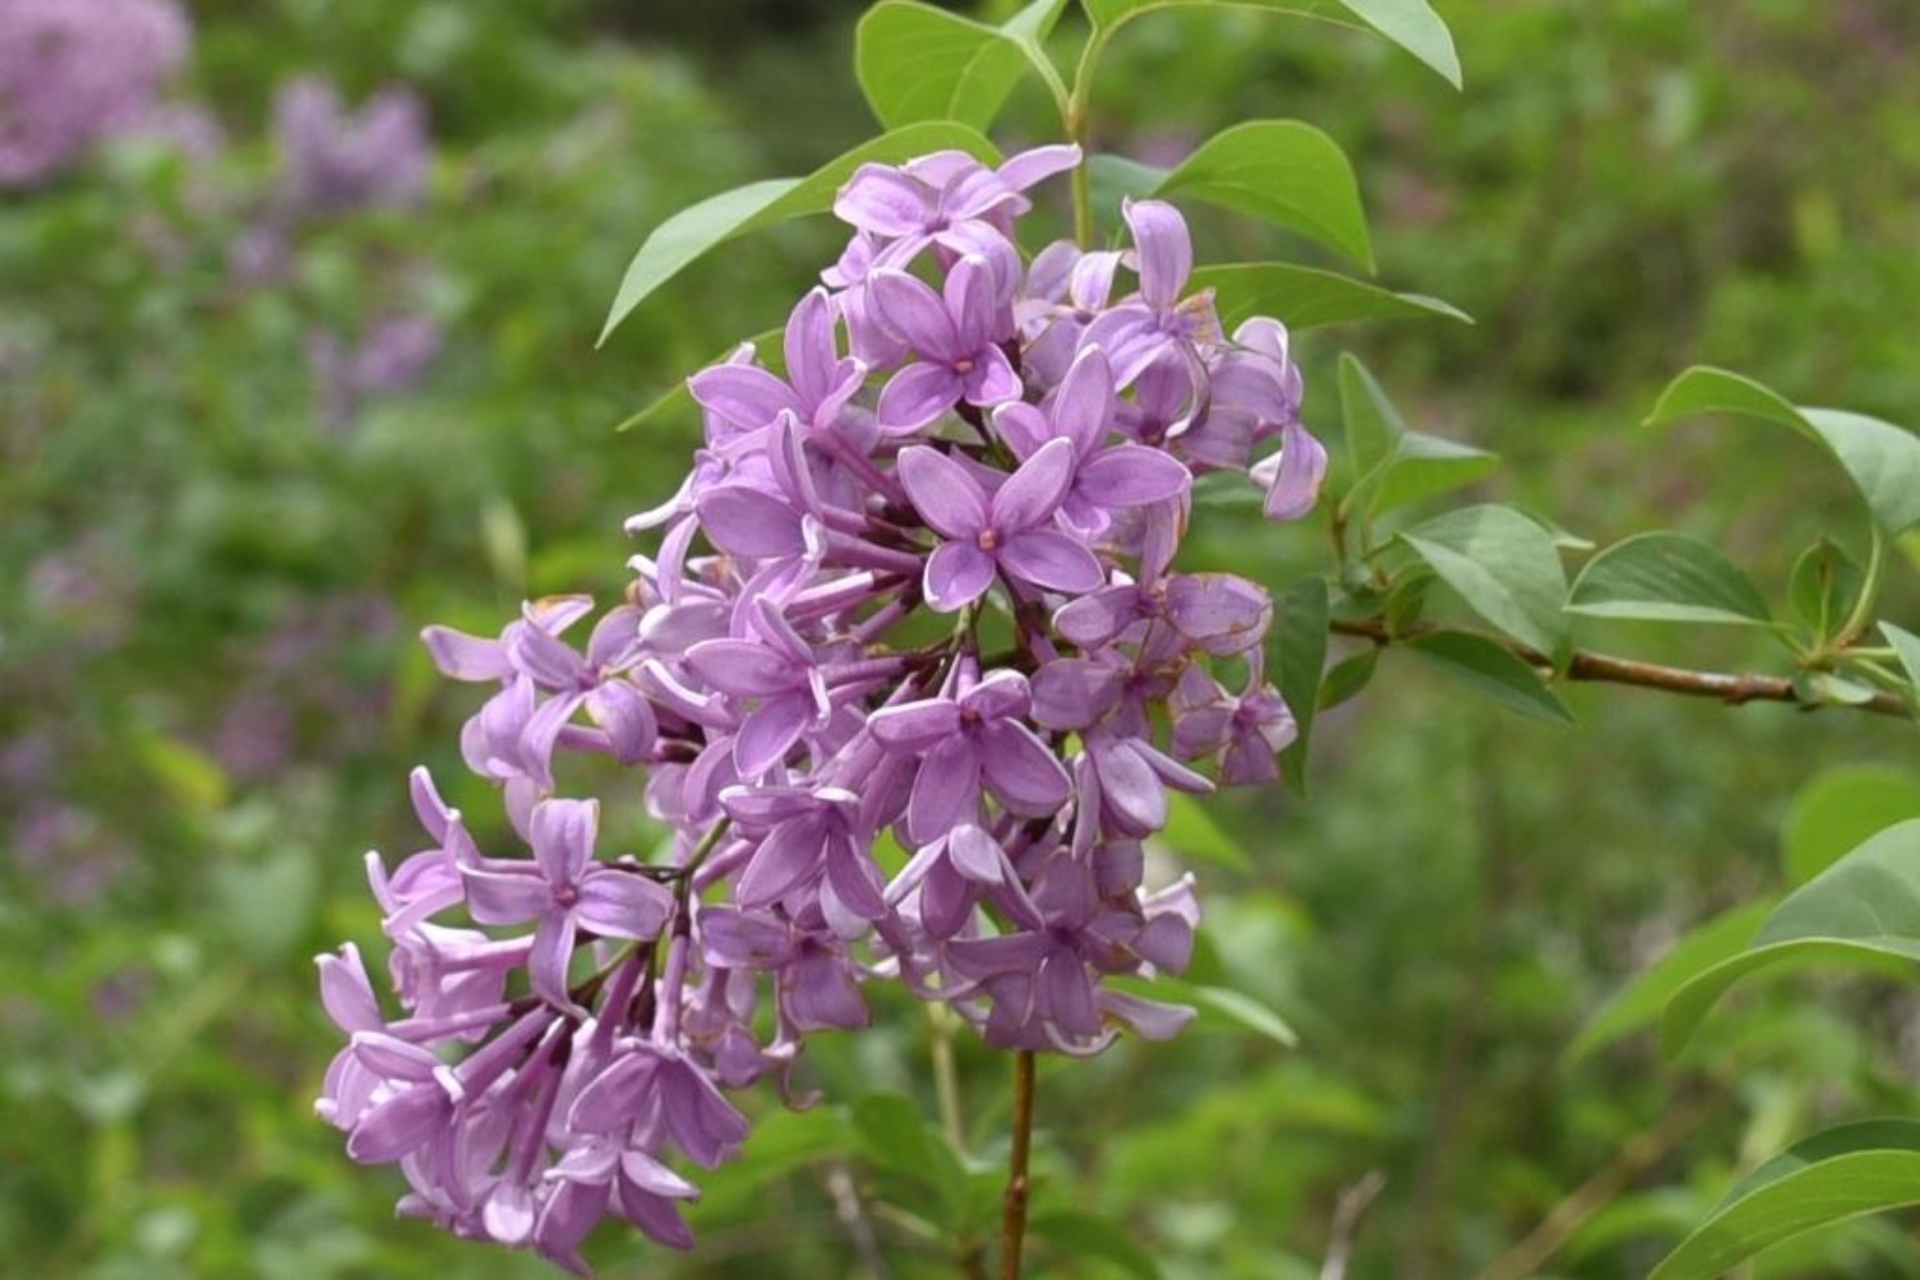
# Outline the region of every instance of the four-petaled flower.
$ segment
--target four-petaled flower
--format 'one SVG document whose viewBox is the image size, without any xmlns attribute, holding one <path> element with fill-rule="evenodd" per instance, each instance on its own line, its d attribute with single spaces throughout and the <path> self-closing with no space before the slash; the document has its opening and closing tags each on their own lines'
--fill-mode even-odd
<svg viewBox="0 0 1920 1280">
<path fill-rule="evenodd" d="M 975 602 L 989 589 L 998 571 L 1013 583 L 1075 596 L 1094 590 L 1106 581 L 1097 559 L 1082 542 L 1053 527 L 1055 515 L 1073 485 L 1076 457 L 1074 443 L 1056 438 L 1039 447 L 1009 478 L 990 473 L 1000 483 L 991 496 L 975 474 L 935 448 L 916 445 L 902 452 L 897 468 L 908 495 L 925 522 L 945 539 L 927 559 L 923 589 L 929 604 L 938 612 L 953 612 Z"/>
<path fill-rule="evenodd" d="M 535 993 L 563 1011 L 578 1007 L 569 989 L 568 970 L 580 929 L 605 937 L 638 940 L 656 938 L 673 912 L 672 892 L 634 869 L 620 868 L 593 860 L 598 824 L 598 802 L 557 799 L 537 803 L 529 821 L 534 861 L 484 859 L 463 869 L 470 913 L 482 925 L 509 925 L 537 922 L 528 969 Z"/>
</svg>

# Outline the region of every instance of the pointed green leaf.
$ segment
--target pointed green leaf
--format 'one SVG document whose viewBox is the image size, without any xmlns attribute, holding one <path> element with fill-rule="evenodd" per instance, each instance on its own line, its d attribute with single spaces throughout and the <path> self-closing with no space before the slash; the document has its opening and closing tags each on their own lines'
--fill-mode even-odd
<svg viewBox="0 0 1920 1280">
<path fill-rule="evenodd" d="M 1566 609 L 1587 616 L 1657 621 L 1768 626 L 1772 622 L 1768 605 L 1756 586 L 1713 545 L 1675 532 L 1652 532 L 1625 539 L 1595 556 L 1584 568 L 1573 585 Z"/>
<path fill-rule="evenodd" d="M 884 0 L 865 13 L 856 30 L 855 61 L 857 78 L 877 118 L 889 129 L 920 121 L 951 120 L 984 131 L 991 125 L 1020 76 L 1033 61 L 1046 58 L 1039 45 L 1058 18 L 1066 0 L 1035 0 L 1003 27 L 989 26 L 915 0 Z"/>
<path fill-rule="evenodd" d="M 1462 70 L 1452 36 L 1444 21 L 1426 0 L 1342 0 L 1345 7 L 1391 41 L 1409 52 L 1444 78 L 1457 90 L 1463 87 Z"/>
<path fill-rule="evenodd" d="M 1356 478 L 1342 504 L 1350 511 L 1363 511 L 1371 519 L 1423 499 L 1471 485 L 1498 469 L 1497 455 L 1411 430 L 1369 370 L 1352 354 L 1343 354 L 1338 372 L 1347 443 Z"/>
<path fill-rule="evenodd" d="M 1794 611 L 1810 628 L 1819 642 L 1823 643 L 1845 624 L 1865 587 L 1866 573 L 1841 545 L 1823 537 L 1798 557 L 1790 576 L 1789 601 Z"/>
<path fill-rule="evenodd" d="M 1242 846 L 1215 822 L 1207 808 L 1188 795 L 1173 792 L 1169 797 L 1169 820 L 1162 833 L 1165 842 L 1176 852 L 1191 860 L 1245 871 L 1251 864 Z"/>
<path fill-rule="evenodd" d="M 1234 1028 L 1255 1033 L 1287 1048 L 1297 1047 L 1300 1038 L 1282 1016 L 1254 997 L 1223 987 L 1198 984 L 1167 975 L 1158 975 L 1150 981 L 1134 978 L 1109 980 L 1115 988 L 1144 998 L 1193 1006 L 1198 1014 L 1198 1025 L 1203 1027 Z"/>
<path fill-rule="evenodd" d="M 1226 7 L 1274 12 L 1350 25 L 1356 19 L 1409 52 L 1457 88 L 1462 87 L 1462 73 L 1454 43 L 1447 26 L 1426 0 L 1081 0 L 1094 25 L 1109 31 L 1143 14 L 1178 7 Z"/>
<path fill-rule="evenodd" d="M 1191 278 L 1194 289 L 1214 289 L 1222 323 L 1230 331 L 1244 320 L 1257 315 L 1278 318 L 1292 330 L 1301 331 L 1333 324 L 1373 319 L 1444 318 L 1471 324 L 1471 317 L 1440 300 L 1416 294 L 1397 293 L 1331 272 L 1276 263 L 1219 265 L 1200 268 Z"/>
<path fill-rule="evenodd" d="M 1846 470 L 1882 532 L 1895 536 L 1920 522 L 1920 437 L 1894 424 L 1846 411 L 1795 406 L 1770 389 L 1737 373 L 1698 365 L 1679 376 L 1663 394 L 1648 421 L 1651 426 L 1711 411 L 1740 414 L 1788 427 L 1817 443 Z"/>
<path fill-rule="evenodd" d="M 1345 703 L 1363 691 L 1370 682 L 1377 669 L 1380 651 L 1378 647 L 1370 647 L 1335 664 L 1326 674 L 1319 694 L 1317 711 L 1322 712 Z"/>
<path fill-rule="evenodd" d="M 1770 897 L 1744 904 L 1700 924 L 1681 938 L 1659 961 L 1627 983 L 1592 1016 L 1565 1052 L 1563 1063 L 1569 1067 L 1602 1047 L 1655 1024 L 1672 995 L 1696 975 L 1747 948 L 1778 899 Z"/>
<path fill-rule="evenodd" d="M 1662 1036 L 1670 1054 L 1679 1052 L 1712 1005 L 1739 979 L 1758 969 L 1817 960 L 1873 964 L 1893 960 L 1920 960 L 1920 820 L 1904 822 L 1881 831 L 1788 896 L 1768 918 L 1748 949 L 1699 974 L 1676 992 L 1663 1017 Z"/>
<path fill-rule="evenodd" d="M 1555 723 L 1571 723 L 1574 718 L 1533 667 L 1494 642 L 1471 633 L 1442 631 L 1428 633 L 1408 640 L 1408 648 L 1443 673 L 1484 694 L 1510 710 L 1528 717 Z"/>
<path fill-rule="evenodd" d="M 1329 629 L 1329 594 L 1326 580 L 1315 575 L 1293 584 L 1277 598 L 1273 639 L 1275 658 L 1271 675 L 1295 719 L 1298 736 L 1281 752 L 1280 761 L 1285 778 L 1295 794 L 1305 794 L 1308 756 L 1328 644 Z"/>
<path fill-rule="evenodd" d="M 1399 441 L 1411 432 L 1403 417 L 1376 379 L 1359 358 L 1350 353 L 1342 353 L 1338 368 L 1338 379 L 1346 441 L 1355 477 L 1364 477 L 1391 460 Z"/>
<path fill-rule="evenodd" d="M 1558 661 L 1567 642 L 1567 621 L 1562 611 L 1568 585 L 1551 535 L 1521 513 L 1505 506 L 1483 505 L 1446 513 L 1397 535 L 1476 611 L 1497 628 Z"/>
<path fill-rule="evenodd" d="M 1167 170 L 1148 165 L 1118 155 L 1096 154 L 1088 160 L 1090 189 L 1094 207 L 1100 210 L 1117 210 L 1125 200 L 1151 198 L 1167 176 Z"/>
<path fill-rule="evenodd" d="M 1920 711 L 1920 637 L 1888 621 L 1881 621 L 1878 626 L 1893 648 L 1913 687 L 1916 709 Z"/>
<path fill-rule="evenodd" d="M 1371 273 L 1375 266 L 1366 218 L 1353 170 L 1340 146 L 1321 130 L 1297 121 L 1254 121 L 1230 127 L 1205 142 L 1160 183 L 1154 194 L 1165 197 L 1187 195 L 1245 213 L 1310 237 L 1342 253 Z"/>
<path fill-rule="evenodd" d="M 1879 831 L 1907 819 L 1920 818 L 1920 781 L 1912 773 L 1882 766 L 1842 766 L 1824 771 L 1799 791 L 1789 809 L 1782 828 L 1783 865 L 1790 884 L 1806 883 Z"/>
<path fill-rule="evenodd" d="M 1814 1229 L 1880 1211 L 1920 1203 L 1920 1121 L 1892 1118 L 1855 1122 L 1810 1137 L 1761 1165 L 1733 1188 L 1701 1226 L 1689 1236 L 1652 1272 L 1649 1280 L 1713 1280 L 1764 1249 Z"/>
<path fill-rule="evenodd" d="M 830 210 L 838 190 L 860 165 L 870 162 L 896 163 L 942 149 L 959 149 L 996 164 L 1000 154 L 979 132 L 960 124 L 939 122 L 908 125 L 856 147 L 801 179 L 786 178 L 761 181 L 713 196 L 670 217 L 648 236 L 628 268 L 599 340 L 603 345 L 616 327 L 656 289 L 706 252 L 731 238 L 788 220 Z"/>
</svg>

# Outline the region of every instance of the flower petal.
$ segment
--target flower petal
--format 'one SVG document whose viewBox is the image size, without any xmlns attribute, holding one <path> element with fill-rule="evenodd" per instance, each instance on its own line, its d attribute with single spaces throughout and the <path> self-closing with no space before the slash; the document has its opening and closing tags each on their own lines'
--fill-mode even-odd
<svg viewBox="0 0 1920 1280">
<path fill-rule="evenodd" d="M 902 271 L 882 268 L 873 272 L 866 283 L 866 297 L 874 317 L 882 328 L 915 352 L 943 363 L 950 364 L 971 354 L 972 346 L 963 343 L 947 305 L 928 285 Z"/>
<path fill-rule="evenodd" d="M 1190 487 L 1191 475 L 1181 462 L 1159 449 L 1130 445 L 1100 451 L 1082 464 L 1076 479 L 1076 495 L 1102 507 L 1131 507 L 1147 505 L 1176 498 Z"/>
<path fill-rule="evenodd" d="M 889 165 L 869 164 L 861 167 L 840 191 L 833 208 L 836 217 L 862 230 L 886 237 L 902 236 L 923 228 L 931 216 L 932 194 L 925 184 Z"/>
<path fill-rule="evenodd" d="M 600 866 L 589 872 L 580 883 L 580 897 L 573 912 L 578 922 L 598 935 L 631 939 L 650 939 L 658 937 L 674 911 L 673 893 L 663 885 L 632 872 Z"/>
<path fill-rule="evenodd" d="M 881 745 L 892 750 L 917 754 L 925 751 L 956 732 L 960 724 L 959 706 L 949 699 L 930 699 L 879 708 L 867 720 L 868 730 Z"/>
<path fill-rule="evenodd" d="M 552 799 L 536 805 L 532 818 L 532 845 L 542 873 L 553 886 L 570 885 L 576 882 L 592 857 L 597 831 L 599 808 L 597 800 Z"/>
<path fill-rule="evenodd" d="M 915 781 L 908 809 L 908 829 L 915 844 L 929 843 L 947 834 L 958 822 L 979 820 L 981 760 L 973 742 L 965 736 L 956 735 L 933 747 L 923 761 Z"/>
<path fill-rule="evenodd" d="M 971 542 L 945 542 L 929 556 L 923 579 L 923 589 L 930 608 L 939 613 L 953 613 L 980 598 L 994 582 L 996 560 Z"/>
<path fill-rule="evenodd" d="M 798 555 L 805 551 L 800 512 L 772 495 L 743 484 L 727 484 L 714 487 L 701 494 L 696 506 L 702 530 L 713 545 L 726 553 L 757 558 Z"/>
<path fill-rule="evenodd" d="M 911 434 L 930 424 L 954 406 L 966 390 L 964 378 L 945 363 L 917 362 L 907 366 L 894 375 L 882 389 L 875 412 L 881 432 L 891 435 Z"/>
<path fill-rule="evenodd" d="M 1178 302 L 1192 272 L 1193 259 L 1190 235 L 1184 218 L 1173 205 L 1156 199 L 1126 202 L 1123 215 L 1133 235 L 1141 295 L 1157 310 L 1169 310 Z"/>
<path fill-rule="evenodd" d="M 996 798 L 1010 811 L 1026 816 L 1046 816 L 1058 811 L 1071 794 L 1071 781 L 1064 767 L 1033 731 L 1017 721 L 1001 720 L 982 727 L 980 756 L 983 762 L 986 781 Z"/>
<path fill-rule="evenodd" d="M 754 430 L 767 426 L 783 411 L 799 411 L 800 402 L 792 387 L 768 370 L 752 365 L 728 363 L 710 367 L 688 379 L 687 388 L 693 399 L 705 409 L 739 428 Z"/>
<path fill-rule="evenodd" d="M 1047 442 L 1014 472 L 993 497 L 990 518 L 993 527 L 1004 536 L 1041 525 L 1049 520 L 1073 483 L 1076 459 L 1074 444 L 1067 439 L 1056 438 Z"/>
<path fill-rule="evenodd" d="M 1097 559 L 1081 542 L 1055 530 L 1035 529 L 1013 535 L 997 550 L 998 563 L 1010 576 L 1039 587 L 1068 594 L 1082 594 L 1096 590 L 1105 584 L 1105 576 Z"/>
<path fill-rule="evenodd" d="M 931 447 L 921 445 L 902 450 L 897 463 L 898 476 L 916 510 L 929 526 L 946 538 L 971 540 L 987 525 L 988 500 L 985 491 L 969 472 L 947 455 Z"/>
</svg>

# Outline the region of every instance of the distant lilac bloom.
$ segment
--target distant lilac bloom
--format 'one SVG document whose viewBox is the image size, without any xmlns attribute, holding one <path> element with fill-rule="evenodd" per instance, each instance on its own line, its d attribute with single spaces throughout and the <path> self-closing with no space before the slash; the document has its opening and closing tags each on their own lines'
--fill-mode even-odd
<svg viewBox="0 0 1920 1280">
<path fill-rule="evenodd" d="M 1072 488 L 1075 469 L 1075 447 L 1070 440 L 1054 439 L 1041 446 L 990 496 L 973 474 L 936 449 L 918 445 L 902 452 L 898 471 L 909 495 L 925 521 L 945 539 L 926 562 L 925 587 L 928 602 L 939 612 L 952 612 L 974 602 L 990 588 L 997 573 L 1040 590 L 1079 594 L 1098 588 L 1105 580 L 1097 559 L 1081 542 L 1053 527 L 1053 518 Z"/>
<path fill-rule="evenodd" d="M 882 391 L 877 412 L 883 433 L 906 434 L 919 430 L 961 401 L 985 408 L 1020 396 L 1021 382 L 1000 346 L 1011 321 L 1002 322 L 1003 301 L 996 297 L 991 271 L 984 258 L 968 257 L 955 264 L 940 295 L 912 276 L 894 270 L 875 271 L 867 280 L 867 297 L 876 322 L 919 358 L 891 378 Z"/>
<path fill-rule="evenodd" d="M 191 46 L 191 29 L 182 8 L 169 0 L 9 0 L 0 7 L 0 186 L 29 187 L 45 181 L 72 162 L 99 137 L 140 125 L 163 84 L 184 62 Z"/>
<path fill-rule="evenodd" d="M 357 113 L 347 111 L 335 86 L 307 76 L 283 86 L 275 102 L 275 128 L 283 159 L 282 196 L 289 210 L 300 216 L 326 216 L 371 209 L 406 208 L 423 196 L 431 155 L 424 106 L 412 92 L 391 89 L 369 98 Z"/>
<path fill-rule="evenodd" d="M 560 1010 L 574 1007 L 566 972 L 578 930 L 585 929 L 605 938 L 645 939 L 657 936 L 674 909 L 671 892 L 632 870 L 617 869 L 593 861 L 599 814 L 596 801 L 548 800 L 535 807 L 531 819 L 534 862 L 491 861 L 462 869 L 470 908 L 477 922 L 490 925 L 537 923 L 529 969 L 535 991 Z"/>
</svg>

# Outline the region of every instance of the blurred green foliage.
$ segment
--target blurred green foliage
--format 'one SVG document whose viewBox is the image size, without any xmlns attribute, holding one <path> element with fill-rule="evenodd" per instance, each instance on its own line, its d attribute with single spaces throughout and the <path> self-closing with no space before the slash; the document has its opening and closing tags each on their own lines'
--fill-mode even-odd
<svg viewBox="0 0 1920 1280">
<path fill-rule="evenodd" d="M 632 247 L 673 209 L 750 177 L 804 170 L 871 131 L 846 68 L 849 4 L 732 1 L 646 13 L 608 1 L 206 0 L 186 95 L 219 114 L 229 146 L 204 164 L 133 142 L 110 147 L 53 186 L 0 198 L 0 1040 L 0 1273 L 29 1277 L 537 1276 L 545 1268 L 390 1218 L 398 1177 L 353 1167 L 308 1108 L 333 1045 L 307 958 L 328 939 L 374 932 L 357 853 L 408 848 L 404 768 L 448 763 L 467 698 L 441 689 L 410 635 L 429 620 L 487 629 L 529 593 L 622 589 L 621 518 L 672 491 L 695 424 L 669 420 L 616 438 L 612 425 L 730 342 L 774 325 L 826 254 L 827 233 L 804 226 L 733 246 L 664 290 L 597 354 L 591 342 Z M 1642 1274 L 1746 1169 L 1826 1117 L 1914 1110 L 1913 999 L 1850 980 L 1740 992 L 1677 1065 L 1643 1034 L 1570 1066 L 1561 1055 L 1589 1014 L 1697 919 L 1781 884 L 1777 836 L 1796 790 L 1823 767 L 1912 757 L 1911 726 L 1575 689 L 1576 730 L 1505 717 L 1389 653 L 1365 695 L 1319 720 L 1309 804 L 1273 792 L 1210 810 L 1248 865 L 1203 864 L 1208 923 L 1196 974 L 1270 1002 L 1303 1032 L 1298 1051 L 1229 1027 L 1044 1073 L 1035 1256 L 1043 1274 L 1105 1276 L 1140 1264 L 1082 1215 L 1116 1220 L 1169 1278 L 1314 1276 L 1345 1192 L 1379 1170 L 1385 1188 L 1352 1227 L 1353 1276 Z M 1449 298 L 1480 321 L 1316 335 L 1304 344 L 1312 425 L 1337 436 L 1336 344 L 1354 342 L 1420 429 L 1501 452 L 1508 466 L 1479 488 L 1602 542 L 1661 526 L 1711 537 L 1783 598 L 1793 558 L 1825 528 L 1853 529 L 1844 486 L 1794 440 L 1706 424 L 1640 429 L 1661 383 L 1696 359 L 1751 371 L 1800 402 L 1919 417 L 1920 10 L 1898 0 L 1540 0 L 1449 7 L 1469 77 L 1464 97 L 1381 45 L 1249 15 L 1159 14 L 1118 40 L 1097 106 L 1100 145 L 1168 164 L 1225 123 L 1282 114 L 1312 120 L 1355 157 L 1386 282 Z M 933 1105 L 927 1023 L 906 1006 L 881 1010 L 874 1033 L 821 1042 L 810 1069 L 828 1107 L 764 1120 L 743 1161 L 705 1183 L 701 1252 L 684 1264 L 609 1231 L 594 1254 L 608 1275 L 837 1276 L 858 1265 L 836 1169 L 862 1199 L 896 1276 L 949 1274 L 923 1230 L 990 1217 L 1007 1108 L 1001 1064 L 963 1038 L 956 1047 L 975 1168 L 916 1158 Z M 425 96 L 436 150 L 425 207 L 301 225 L 275 278 L 245 279 L 232 255 L 271 207 L 273 93 L 294 74 L 330 77 L 353 99 L 396 82 Z M 397 307 L 430 316 L 446 337 L 424 383 L 335 412 L 308 353 L 316 332 L 352 336 Z M 1782 1246 L 1756 1275 L 1920 1276 L 1920 1248 L 1884 1220 Z M 1284 585 L 1320 564 L 1317 533 L 1210 510 L 1195 559 Z M 1760 652 L 1741 634 L 1666 639 L 1595 621 L 1583 641 L 1735 670 Z M 1325 254 L 1222 213 L 1196 213 L 1220 260 Z M 1045 131 L 1044 103 L 1028 85 L 1008 121 L 1015 138 Z"/>
</svg>

